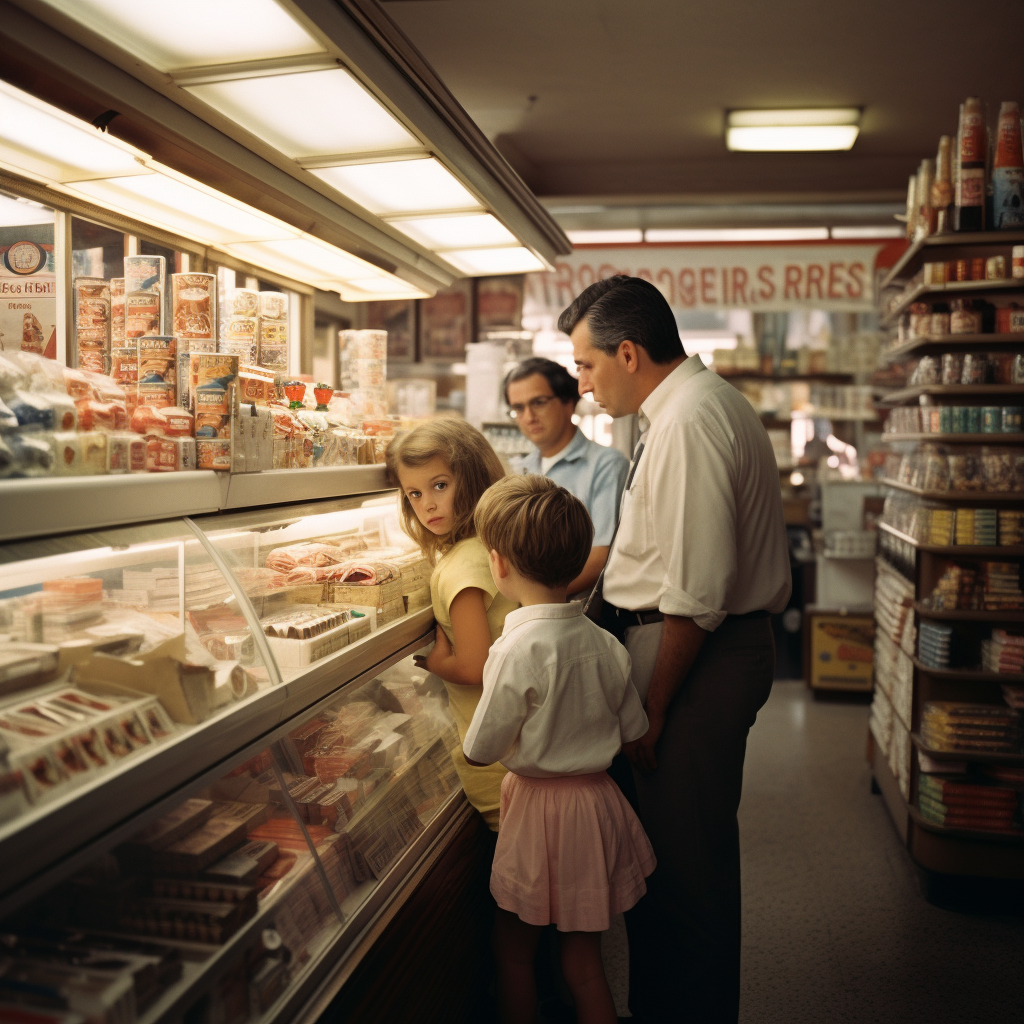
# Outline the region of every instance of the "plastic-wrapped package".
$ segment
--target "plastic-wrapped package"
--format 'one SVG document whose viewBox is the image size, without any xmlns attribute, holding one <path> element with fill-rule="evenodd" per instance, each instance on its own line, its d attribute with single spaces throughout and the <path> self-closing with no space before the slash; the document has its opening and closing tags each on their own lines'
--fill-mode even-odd
<svg viewBox="0 0 1024 1024">
<path fill-rule="evenodd" d="M 17 419 L 19 428 L 23 430 L 39 430 L 52 431 L 55 427 L 55 409 L 53 403 L 47 401 L 45 397 L 26 390 L 17 390 L 9 401 L 9 406 Z"/>
<path fill-rule="evenodd" d="M 12 454 L 11 476 L 38 476 L 49 475 L 52 469 L 54 459 L 53 450 L 46 440 L 31 434 L 11 434 L 5 439 Z"/>
<path fill-rule="evenodd" d="M 216 275 L 201 273 L 181 273 L 171 275 L 172 289 L 173 330 L 178 338 L 198 342 L 189 348 L 193 351 L 215 351 L 217 322 L 216 307 L 217 284 Z"/>
<path fill-rule="evenodd" d="M 26 387 L 28 382 L 27 375 L 20 365 L 0 354 L 0 396 L 6 400 L 18 390 Z"/>
<path fill-rule="evenodd" d="M 979 450 L 973 447 L 957 446 L 948 455 L 949 481 L 948 489 L 957 492 L 969 492 L 985 490 L 982 468 L 979 459 Z"/>
<path fill-rule="evenodd" d="M 140 405 L 134 412 L 131 422 L 131 428 L 134 432 L 147 435 L 166 437 L 191 437 L 193 432 L 193 415 L 187 410 L 175 407 L 154 408 Z"/>
</svg>

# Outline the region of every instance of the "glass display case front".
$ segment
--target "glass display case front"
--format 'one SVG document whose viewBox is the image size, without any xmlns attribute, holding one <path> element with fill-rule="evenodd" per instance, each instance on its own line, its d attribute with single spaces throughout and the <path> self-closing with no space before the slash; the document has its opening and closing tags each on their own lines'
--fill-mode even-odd
<svg viewBox="0 0 1024 1024">
<path fill-rule="evenodd" d="M 0 859 L 5 862 L 0 898 L 106 830 L 187 782 L 395 655 L 422 646 L 433 622 L 429 609 L 429 566 L 399 529 L 394 495 L 346 498 L 318 504 L 164 522 L 7 545 L 0 549 Z"/>
<path fill-rule="evenodd" d="M 374 895 L 391 890 L 409 870 L 401 862 L 423 836 L 441 824 L 459 786 L 449 751 L 459 743 L 440 685 L 406 658 L 363 683 L 348 687 L 289 724 L 276 739 L 209 784 L 185 790 L 169 809 L 137 819 L 141 826 L 120 843 L 0 923 L 0 1019 L 9 1011 L 25 1021 L 108 1024 L 177 1020 L 229 1024 L 274 1019 L 312 977 L 340 955 L 339 937 L 364 923 Z"/>
</svg>

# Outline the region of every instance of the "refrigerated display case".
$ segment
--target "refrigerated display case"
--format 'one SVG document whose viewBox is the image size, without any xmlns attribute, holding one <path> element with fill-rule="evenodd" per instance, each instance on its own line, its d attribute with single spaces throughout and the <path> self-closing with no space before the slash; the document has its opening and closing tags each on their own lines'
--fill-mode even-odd
<svg viewBox="0 0 1024 1024">
<path fill-rule="evenodd" d="M 452 842 L 471 843 L 476 828 L 449 756 L 458 739 L 440 682 L 415 666 L 410 655 L 432 639 L 428 565 L 399 530 L 394 492 L 378 491 L 326 500 L 173 519 L 7 543 L 0 548 L 0 906 L 0 1002 L 60 1022 L 265 1021 L 294 1017 L 311 999 L 335 998 L 357 963 L 388 939 L 386 922 L 415 906 L 416 894 Z M 479 867 L 472 857 L 444 882 L 457 892 Z M 405 973 L 419 954 L 404 951 Z"/>
</svg>

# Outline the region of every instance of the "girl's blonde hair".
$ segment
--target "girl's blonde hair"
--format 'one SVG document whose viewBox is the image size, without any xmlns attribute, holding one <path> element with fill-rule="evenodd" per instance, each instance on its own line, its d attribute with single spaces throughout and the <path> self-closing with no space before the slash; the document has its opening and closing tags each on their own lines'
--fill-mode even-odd
<svg viewBox="0 0 1024 1024">
<path fill-rule="evenodd" d="M 496 453 L 483 435 L 465 421 L 453 419 L 439 419 L 424 424 L 407 433 L 398 435 L 389 444 L 386 451 L 386 462 L 390 483 L 401 488 L 398 472 L 400 466 L 419 467 L 438 457 L 449 467 L 454 479 L 453 526 L 447 536 L 437 536 L 420 523 L 405 492 L 401 491 L 401 515 L 403 530 L 418 544 L 432 564 L 455 544 L 476 534 L 473 516 L 479 499 L 489 486 L 505 476 L 505 471 Z"/>
</svg>

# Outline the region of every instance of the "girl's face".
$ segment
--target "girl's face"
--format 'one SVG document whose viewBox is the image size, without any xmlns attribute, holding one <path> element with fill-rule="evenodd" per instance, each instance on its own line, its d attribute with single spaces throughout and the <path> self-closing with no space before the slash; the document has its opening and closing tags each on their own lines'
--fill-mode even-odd
<svg viewBox="0 0 1024 1024">
<path fill-rule="evenodd" d="M 419 467 L 398 466 L 398 476 L 401 487 L 417 518 L 426 529 L 438 536 L 444 536 L 451 532 L 453 525 L 455 481 L 449 466 L 438 456 Z"/>
</svg>

